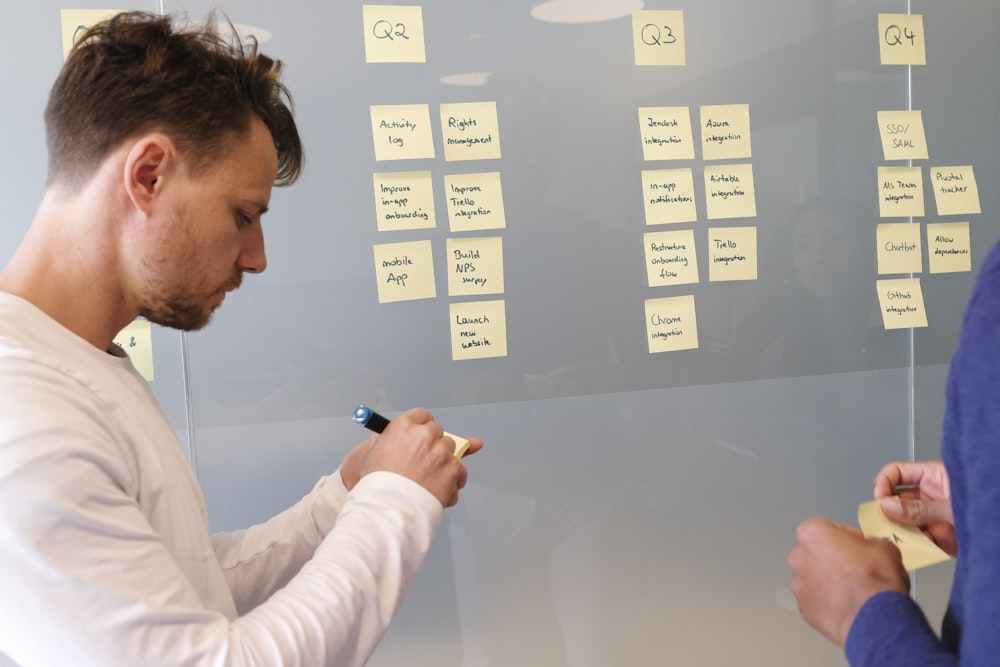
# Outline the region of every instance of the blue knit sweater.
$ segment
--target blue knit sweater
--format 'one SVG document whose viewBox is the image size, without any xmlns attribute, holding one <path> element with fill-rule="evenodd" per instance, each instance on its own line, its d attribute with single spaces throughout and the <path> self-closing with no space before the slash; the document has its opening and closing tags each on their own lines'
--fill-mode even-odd
<svg viewBox="0 0 1000 667">
<path fill-rule="evenodd" d="M 942 640 L 938 639 L 917 605 L 904 593 L 881 593 L 868 600 L 855 620 L 847 637 L 846 654 L 852 667 L 891 666 L 1000 665 L 1000 243 L 991 250 L 980 271 L 965 317 L 958 348 L 950 366 L 941 453 L 949 476 L 959 553 L 948 609 L 942 625 Z"/>
</svg>

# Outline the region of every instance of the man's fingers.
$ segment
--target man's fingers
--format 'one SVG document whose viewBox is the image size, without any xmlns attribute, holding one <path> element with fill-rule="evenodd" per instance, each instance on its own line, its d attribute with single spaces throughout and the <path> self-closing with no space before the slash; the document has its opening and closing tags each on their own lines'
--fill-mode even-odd
<svg viewBox="0 0 1000 667">
<path fill-rule="evenodd" d="M 905 498 L 897 496 L 882 498 L 881 505 L 884 513 L 892 519 L 909 525 L 922 526 L 935 523 L 953 523 L 950 500 L 927 500 L 920 498 Z"/>
</svg>

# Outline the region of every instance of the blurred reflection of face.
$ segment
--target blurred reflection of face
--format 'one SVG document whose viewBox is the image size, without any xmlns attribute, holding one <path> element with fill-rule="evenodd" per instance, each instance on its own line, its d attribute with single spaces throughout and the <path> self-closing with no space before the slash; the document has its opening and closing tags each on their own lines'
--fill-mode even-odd
<svg viewBox="0 0 1000 667">
<path fill-rule="evenodd" d="M 845 221 L 834 211 L 827 209 L 819 209 L 806 212 L 793 225 L 791 236 L 792 263 L 798 280 L 807 293 L 817 298 L 829 298 L 843 293 L 856 282 L 858 270 L 857 245 L 850 234 L 857 226 L 851 221 Z"/>
</svg>

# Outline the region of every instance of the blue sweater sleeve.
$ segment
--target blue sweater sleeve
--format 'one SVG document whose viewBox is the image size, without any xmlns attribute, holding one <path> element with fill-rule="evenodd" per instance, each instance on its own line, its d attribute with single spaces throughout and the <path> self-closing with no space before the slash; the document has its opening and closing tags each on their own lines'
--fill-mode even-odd
<svg viewBox="0 0 1000 667">
<path fill-rule="evenodd" d="M 862 608 L 851 627 L 844 647 L 849 664 L 853 667 L 951 667 L 959 664 L 957 656 L 945 648 L 928 623 L 922 611 L 908 595 L 896 592 L 882 592 L 870 598 Z"/>
<path fill-rule="evenodd" d="M 1000 348 L 1000 243 L 993 247 L 982 266 L 963 323 L 958 348 L 952 360 L 941 452 L 950 477 L 953 514 L 959 550 L 943 643 L 937 638 L 918 606 L 904 593 L 880 593 L 867 601 L 852 624 L 845 648 L 851 667 L 879 666 L 934 667 L 952 666 L 975 667 L 1000 664 L 1000 644 L 1000 483 Z"/>
</svg>

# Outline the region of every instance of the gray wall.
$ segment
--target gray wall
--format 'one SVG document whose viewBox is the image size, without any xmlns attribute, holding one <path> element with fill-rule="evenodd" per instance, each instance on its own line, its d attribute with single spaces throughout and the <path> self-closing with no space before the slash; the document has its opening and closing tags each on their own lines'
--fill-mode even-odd
<svg viewBox="0 0 1000 667">
<path fill-rule="evenodd" d="M 471 482 L 447 521 L 418 583 L 372 665 L 840 665 L 843 657 L 802 623 L 787 588 L 785 560 L 798 520 L 820 513 L 852 524 L 875 471 L 887 460 L 937 456 L 945 371 L 974 273 L 921 276 L 930 327 L 886 333 L 871 317 L 875 277 L 876 169 L 883 161 L 875 117 L 878 110 L 921 109 L 931 157 L 920 166 L 973 165 L 981 193 L 982 215 L 951 217 L 971 221 L 974 271 L 996 237 L 997 34 L 1000 12 L 993 2 L 912 3 L 927 29 L 927 66 L 910 68 L 879 65 L 877 13 L 907 13 L 909 2 L 834 0 L 649 0 L 645 9 L 683 9 L 688 43 L 686 67 L 635 67 L 628 19 L 559 25 L 532 20 L 524 0 L 426 0 L 427 64 L 365 64 L 360 2 L 244 1 L 225 7 L 234 21 L 271 32 L 263 50 L 284 60 L 307 150 L 307 171 L 298 185 L 275 192 L 265 223 L 270 269 L 244 283 L 205 331 L 184 336 L 154 327 L 155 388 L 196 465 L 217 530 L 262 520 L 298 498 L 364 436 L 348 417 L 360 401 L 391 415 L 414 405 L 429 407 L 450 432 L 483 437 L 488 448 L 468 462 Z M 643 162 L 635 111 L 642 106 L 690 106 L 696 124 L 700 105 L 750 105 L 757 216 L 728 223 L 758 228 L 759 280 L 746 282 L 708 282 L 705 195 L 699 190 L 697 223 L 652 228 L 644 224 L 640 171 L 690 166 L 697 177 L 705 161 Z M 449 298 L 443 250 L 448 231 L 443 185 L 446 174 L 500 171 L 507 219 L 503 243 L 508 357 L 452 362 L 448 318 Z M 6 74 L 0 187 L 8 218 L 0 230 L 0 260 L 7 260 L 33 216 L 44 178 L 43 105 L 61 61 L 58 2 L 17 3 L 0 51 Z M 503 157 L 491 161 L 445 162 L 435 120 L 436 158 L 388 163 L 374 160 L 368 110 L 372 104 L 429 104 L 434 120 L 439 103 L 496 101 Z M 822 279 L 838 288 L 817 296 L 795 267 L 789 217 L 799 202 L 819 192 L 854 199 L 861 211 L 821 238 L 818 248 L 841 253 Z M 439 227 L 419 232 L 377 232 L 371 174 L 417 169 L 432 171 Z M 420 239 L 434 243 L 438 297 L 429 300 L 378 304 L 372 244 Z M 694 230 L 702 276 L 695 286 L 649 288 L 644 273 L 642 233 L 676 228 Z M 700 349 L 649 355 L 645 340 L 643 300 L 692 293 L 696 295 Z M 946 564 L 916 577 L 918 598 L 935 617 L 942 609 L 951 571 Z M 494 73 L 481 87 L 455 87 L 438 81 L 459 67 Z M 164 7 L 202 19 L 212 3 L 193 0 Z M 929 194 L 925 222 L 939 221 Z M 159 10 L 152 0 L 129 8 Z"/>
</svg>

